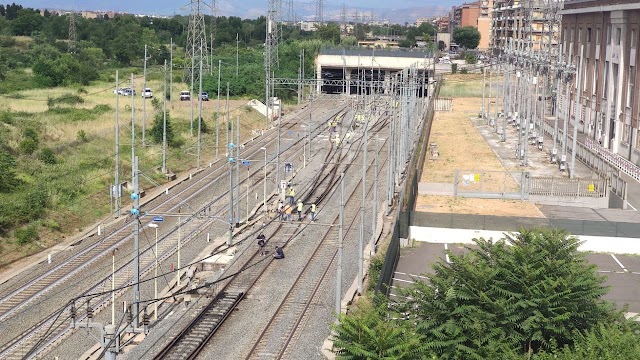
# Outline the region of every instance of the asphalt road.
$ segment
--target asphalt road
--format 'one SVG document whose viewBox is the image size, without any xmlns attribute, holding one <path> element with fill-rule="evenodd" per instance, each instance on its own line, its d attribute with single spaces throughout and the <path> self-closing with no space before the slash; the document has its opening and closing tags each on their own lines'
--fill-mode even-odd
<svg viewBox="0 0 640 360">
<path fill-rule="evenodd" d="M 640 313 L 640 256 L 628 255 L 619 255 L 596 253 L 587 254 L 588 261 L 596 266 L 598 272 L 607 278 L 606 285 L 611 288 L 604 298 L 615 303 L 621 310 L 625 305 L 629 306 L 627 312 Z M 396 296 L 395 288 L 408 286 L 419 278 L 423 280 L 428 279 L 429 274 L 433 273 L 432 266 L 437 261 L 448 261 L 447 252 L 453 254 L 462 254 L 465 250 L 462 245 L 450 244 L 437 244 L 421 242 L 414 247 L 403 248 L 399 262 L 395 272 L 390 295 L 392 299 Z"/>
</svg>

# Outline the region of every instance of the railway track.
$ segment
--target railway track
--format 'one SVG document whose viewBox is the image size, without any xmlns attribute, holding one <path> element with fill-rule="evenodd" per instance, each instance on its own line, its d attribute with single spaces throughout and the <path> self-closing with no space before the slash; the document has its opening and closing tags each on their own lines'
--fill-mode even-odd
<svg viewBox="0 0 640 360">
<path fill-rule="evenodd" d="M 325 232 L 302 270 L 255 342 L 246 359 L 258 360 L 263 359 L 279 359 L 284 358 L 286 354 L 290 354 L 291 346 L 296 337 L 297 331 L 305 318 L 313 302 L 326 280 L 331 269 L 336 266 L 336 259 L 338 252 L 338 238 L 337 229 L 331 227 Z M 362 184 L 361 178 L 345 200 L 345 206 L 351 203 L 358 191 L 356 191 Z M 343 232 L 348 235 L 359 216 L 354 216 Z M 339 216 L 335 216 L 332 223 L 339 221 Z M 359 207 L 360 203 L 351 205 L 354 209 Z"/>
<path fill-rule="evenodd" d="M 70 258 L 41 275 L 36 277 L 24 285 L 0 298 L 0 320 L 6 319 L 20 315 L 21 310 L 32 302 L 52 291 L 54 287 L 59 286 L 78 274 L 90 267 L 100 259 L 108 254 L 116 247 L 121 246 L 132 238 L 128 230 L 129 225 L 125 224 L 103 238 L 83 250 L 76 256 Z M 226 165 L 210 169 L 194 179 L 192 183 L 168 197 L 160 200 L 160 204 L 154 206 L 146 212 L 172 212 L 193 198 L 204 192 L 211 192 L 211 188 L 215 188 L 216 181 L 227 176 Z M 52 325 L 52 321 L 63 322 L 67 320 L 59 309 L 41 321 L 35 324 L 0 348 L 0 358 L 10 358 L 11 353 L 19 348 L 25 349 L 37 344 L 32 341 L 25 341 L 36 336 L 40 332 L 46 328 L 51 329 L 59 327 Z M 126 278 L 130 276 L 128 264 L 124 264 L 116 278 Z M 260 144 L 252 144 L 243 151 L 258 153 Z M 159 243 L 165 242 L 171 235 L 175 236 L 175 229 L 161 238 Z M 170 245 L 165 248 L 158 249 L 160 254 L 165 250 L 165 257 L 172 252 Z M 197 221 L 189 220 L 185 223 L 191 223 L 194 228 L 201 228 L 203 224 L 197 224 Z M 84 293 L 88 293 L 97 290 L 101 285 L 103 290 L 106 279 L 101 284 Z M 267 136 L 266 141 L 272 141 L 276 138 L 273 131 Z M 296 123 L 290 123 L 285 125 L 284 129 L 293 127 Z M 143 255 L 141 267 L 145 267 L 145 259 Z M 151 262 L 155 261 L 155 254 L 152 258 Z M 303 139 L 299 139 L 295 144 L 299 143 Z M 26 354 L 23 350 L 19 354 Z M 220 197 L 225 196 L 223 191 Z M 321 124 L 316 129 L 322 128 Z M 261 171 L 257 169 L 254 173 Z"/>
<path fill-rule="evenodd" d="M 195 359 L 240 300 L 253 286 L 263 274 L 271 260 L 256 260 L 258 256 L 258 251 L 252 254 L 243 267 L 229 283 L 220 292 L 226 296 L 230 296 L 237 300 L 233 306 L 227 306 L 229 302 L 223 302 L 219 306 L 217 298 L 207 304 L 195 319 L 156 355 L 154 359 L 171 359 L 176 358 Z M 306 304 L 301 311 L 300 320 L 302 319 L 311 300 L 319 288 L 336 256 L 336 249 L 337 235 L 331 227 L 325 234 L 304 270 L 296 280 L 296 284 L 303 284 L 314 283 L 314 288 L 311 292 L 307 292 L 294 285 L 285 299 L 297 299 L 292 302 L 283 302 L 274 316 L 284 313 L 283 308 L 289 309 L 297 303 Z M 340 179 L 335 176 L 340 168 L 345 171 L 350 165 L 340 163 L 348 152 L 341 149 L 334 154 L 334 159 L 325 158 L 324 164 L 321 171 L 329 169 L 323 177 L 316 177 L 309 190 L 301 196 L 307 200 L 314 196 L 320 201 L 336 190 Z M 307 225 L 293 225 L 295 229 L 291 236 L 284 242 L 284 246 Z M 284 227 L 281 222 L 271 236 L 275 236 Z M 286 343 L 287 345 L 300 321 L 298 321 Z M 299 300 L 306 294 L 310 294 L 304 302 Z M 267 343 L 257 341 L 256 346 Z M 315 275 L 319 273 L 323 275 L 319 278 Z M 339 114 L 335 117 L 341 117 L 345 114 Z M 276 319 L 272 319 L 270 323 L 275 323 Z M 377 122 L 376 126 L 384 125 Z M 260 337 L 266 339 L 266 335 Z"/>
</svg>

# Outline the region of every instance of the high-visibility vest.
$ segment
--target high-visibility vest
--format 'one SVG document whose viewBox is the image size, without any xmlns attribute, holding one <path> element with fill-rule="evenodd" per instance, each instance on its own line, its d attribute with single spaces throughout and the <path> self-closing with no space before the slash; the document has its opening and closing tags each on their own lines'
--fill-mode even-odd
<svg viewBox="0 0 640 360">
<path fill-rule="evenodd" d="M 293 188 L 291 188 L 289 194 L 292 198 L 293 197 L 295 196 L 295 192 Z"/>
<path fill-rule="evenodd" d="M 311 206 L 311 212 L 315 213 L 316 211 L 316 205 L 314 202 Z"/>
<path fill-rule="evenodd" d="M 302 202 L 298 202 L 297 207 L 297 209 L 300 213 L 303 209 L 303 204 Z"/>
</svg>

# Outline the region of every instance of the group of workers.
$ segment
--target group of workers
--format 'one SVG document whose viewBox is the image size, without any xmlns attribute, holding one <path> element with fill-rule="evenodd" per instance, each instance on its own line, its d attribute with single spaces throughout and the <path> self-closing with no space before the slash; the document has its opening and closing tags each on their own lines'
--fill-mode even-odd
<svg viewBox="0 0 640 360">
<path fill-rule="evenodd" d="M 295 191 L 293 187 L 289 187 L 287 191 L 286 200 L 287 198 L 286 204 L 281 200 L 279 200 L 277 208 L 278 216 L 280 220 L 292 221 L 292 214 L 295 206 L 295 211 L 297 211 L 298 217 L 298 221 L 303 221 L 304 206 L 305 206 L 301 199 L 298 199 L 297 203 L 295 203 Z M 315 203 L 312 203 L 309 208 L 309 212 L 311 213 L 311 220 L 316 222 L 316 217 L 317 207 Z"/>
<path fill-rule="evenodd" d="M 266 254 L 265 245 L 266 247 L 266 239 L 265 234 L 261 233 L 257 236 L 258 241 L 257 243 L 260 248 L 260 256 L 265 256 Z M 274 259 L 282 259 L 285 257 L 282 248 L 276 245 L 275 248 L 273 255 Z"/>
</svg>

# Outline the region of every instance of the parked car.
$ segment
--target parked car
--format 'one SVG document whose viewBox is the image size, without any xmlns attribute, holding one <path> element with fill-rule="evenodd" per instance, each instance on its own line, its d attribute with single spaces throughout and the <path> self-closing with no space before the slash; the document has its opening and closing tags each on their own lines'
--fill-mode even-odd
<svg viewBox="0 0 640 360">
<path fill-rule="evenodd" d="M 150 88 L 147 88 L 143 89 L 142 97 L 145 98 L 152 98 L 153 96 L 152 90 Z"/>
<path fill-rule="evenodd" d="M 114 89 L 113 93 L 116 94 L 122 95 L 123 91 L 123 88 L 117 88 L 115 89 Z"/>
<path fill-rule="evenodd" d="M 136 94 L 136 93 L 135 89 L 128 88 L 124 88 L 123 90 L 122 88 L 122 95 L 125 96 L 135 96 Z"/>
<path fill-rule="evenodd" d="M 189 101 L 190 99 L 190 92 L 188 91 L 181 91 L 180 96 L 180 101 Z"/>
<path fill-rule="evenodd" d="M 209 101 L 209 97 L 207 92 L 202 92 L 201 95 L 201 100 L 204 101 Z"/>
</svg>

